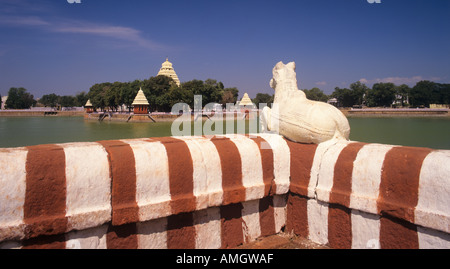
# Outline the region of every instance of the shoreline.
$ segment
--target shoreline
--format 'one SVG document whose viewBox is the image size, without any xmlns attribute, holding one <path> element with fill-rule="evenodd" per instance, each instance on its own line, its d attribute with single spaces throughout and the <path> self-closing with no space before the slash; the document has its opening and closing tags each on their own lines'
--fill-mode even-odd
<svg viewBox="0 0 450 269">
<path fill-rule="evenodd" d="M 359 109 L 355 109 L 341 108 L 340 111 L 347 117 L 427 117 L 450 117 L 450 109 L 430 109 L 426 108 L 414 109 L 401 109 L 381 108 Z M 83 111 L 44 111 L 0 110 L 0 117 L 83 117 L 87 120 L 98 120 L 98 117 L 103 113 L 88 114 Z M 148 115 L 149 115 L 157 121 L 172 121 L 179 117 L 176 115 L 152 114 L 139 115 L 127 114 L 115 114 L 113 113 L 111 118 L 107 118 L 104 120 L 121 121 L 126 121 L 131 116 L 130 122 L 153 122 Z"/>
<path fill-rule="evenodd" d="M 392 108 L 368 108 L 364 109 L 339 109 L 346 117 L 450 117 L 449 109 L 432 109 L 426 108 L 408 109 L 400 108 L 396 109 Z"/>
<path fill-rule="evenodd" d="M 76 117 L 80 116 L 81 117 L 85 114 L 84 111 L 30 111 L 16 110 L 18 111 L 12 110 L 0 110 L 0 117 Z"/>
</svg>

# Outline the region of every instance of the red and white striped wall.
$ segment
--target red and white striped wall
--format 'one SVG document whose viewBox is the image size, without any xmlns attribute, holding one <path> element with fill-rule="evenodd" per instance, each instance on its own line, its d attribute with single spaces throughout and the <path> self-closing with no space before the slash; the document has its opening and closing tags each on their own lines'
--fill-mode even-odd
<svg viewBox="0 0 450 269">
<path fill-rule="evenodd" d="M 305 161 L 310 169 L 303 168 L 297 173 L 291 165 L 291 194 L 288 201 L 288 229 L 308 238 L 317 243 L 328 244 L 333 248 L 450 248 L 450 151 L 376 144 L 367 144 L 356 142 L 343 142 L 329 141 L 316 145 L 293 145 L 297 147 L 306 147 L 305 151 L 315 147 L 315 154 Z"/>
<path fill-rule="evenodd" d="M 228 135 L 216 137 L 170 137 L 59 144 L 0 149 L 0 248 L 39 248 L 43 247 L 70 248 L 229 248 L 260 237 L 280 232 L 283 228 L 334 248 L 450 248 L 449 228 L 450 204 L 450 151 L 446 151 L 354 142 L 327 141 L 318 145 L 294 143 L 274 134 Z"/>
</svg>

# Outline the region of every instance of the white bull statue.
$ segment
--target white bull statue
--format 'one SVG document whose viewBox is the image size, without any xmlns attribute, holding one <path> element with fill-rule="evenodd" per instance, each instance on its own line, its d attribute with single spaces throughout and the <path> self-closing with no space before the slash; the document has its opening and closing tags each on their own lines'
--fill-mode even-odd
<svg viewBox="0 0 450 269">
<path fill-rule="evenodd" d="M 307 143 L 320 143 L 332 139 L 338 139 L 349 140 L 350 128 L 348 121 L 344 114 L 335 107 L 329 104 L 323 102 L 308 100 L 304 92 L 298 89 L 295 68 L 295 62 L 291 62 L 285 65 L 280 60 L 273 69 L 273 77 L 270 82 L 270 85 L 275 91 L 274 101 L 271 110 L 268 106 L 264 108 L 261 115 L 262 131 L 274 131 L 294 142 Z"/>
</svg>

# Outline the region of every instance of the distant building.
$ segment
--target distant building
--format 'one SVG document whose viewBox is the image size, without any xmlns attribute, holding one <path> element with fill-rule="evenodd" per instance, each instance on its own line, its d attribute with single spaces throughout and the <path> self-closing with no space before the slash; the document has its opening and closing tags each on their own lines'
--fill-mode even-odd
<svg viewBox="0 0 450 269">
<path fill-rule="evenodd" d="M 249 97 L 247 93 L 245 93 L 243 97 L 239 103 L 238 105 L 241 106 L 252 106 L 254 105 L 252 101 Z"/>
<path fill-rule="evenodd" d="M 2 96 L 1 99 L 1 109 L 5 109 L 5 104 L 7 100 L 8 96 Z"/>
<path fill-rule="evenodd" d="M 431 104 L 429 105 L 430 109 L 449 109 L 450 107 L 450 105 L 448 104 Z"/>
<path fill-rule="evenodd" d="M 178 86 L 180 86 L 180 81 L 173 67 L 171 62 L 168 61 L 168 58 L 166 58 L 166 61 L 162 63 L 162 66 L 159 71 L 157 75 L 164 75 L 169 77 L 173 79 L 177 85 Z"/>
<path fill-rule="evenodd" d="M 133 108 L 134 114 L 148 114 L 149 105 L 148 101 L 145 96 L 142 90 L 143 89 L 140 89 L 137 94 L 132 104 Z"/>
<path fill-rule="evenodd" d="M 256 107 L 256 106 L 249 97 L 247 93 L 245 93 L 241 100 L 236 103 L 237 107 L 242 111 L 240 112 L 244 112 L 247 114 L 249 111 L 249 109 L 255 109 Z"/>
<path fill-rule="evenodd" d="M 92 113 L 93 111 L 93 106 L 89 98 L 84 106 L 86 114 L 87 113 Z"/>
<path fill-rule="evenodd" d="M 336 107 L 340 106 L 339 105 L 339 103 L 337 99 L 338 98 L 332 98 L 328 100 L 327 103 L 332 105 Z"/>
</svg>

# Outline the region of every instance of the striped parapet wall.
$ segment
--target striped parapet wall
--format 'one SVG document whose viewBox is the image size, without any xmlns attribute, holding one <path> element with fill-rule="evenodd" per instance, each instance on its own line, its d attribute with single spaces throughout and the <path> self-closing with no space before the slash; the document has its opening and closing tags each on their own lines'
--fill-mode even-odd
<svg viewBox="0 0 450 269">
<path fill-rule="evenodd" d="M 329 141 L 318 145 L 293 143 L 276 134 L 230 135 L 210 137 L 172 137 L 59 144 L 0 149 L 0 248 L 206 248 L 231 248 L 264 236 L 285 232 L 293 233 L 333 248 L 450 248 L 449 225 L 450 207 L 450 151 L 353 142 Z"/>
</svg>

